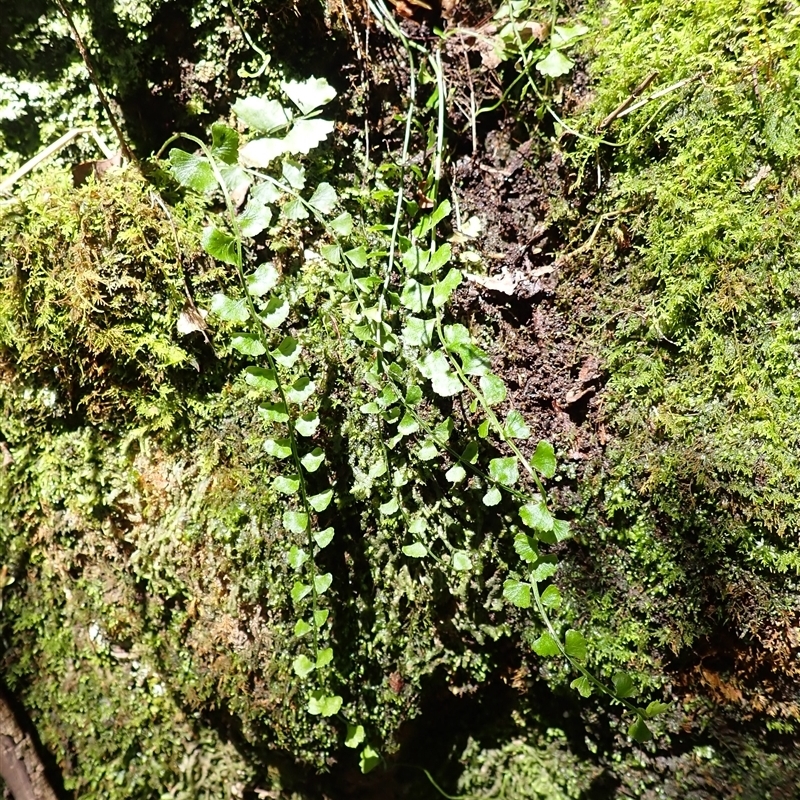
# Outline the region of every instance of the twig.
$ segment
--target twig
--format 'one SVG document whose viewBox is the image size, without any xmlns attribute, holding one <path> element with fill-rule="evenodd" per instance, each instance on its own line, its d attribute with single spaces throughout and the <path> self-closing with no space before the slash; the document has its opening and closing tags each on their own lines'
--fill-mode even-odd
<svg viewBox="0 0 800 800">
<path fill-rule="evenodd" d="M 658 71 L 654 71 L 645 78 L 637 87 L 633 89 L 629 96 L 602 121 L 598 127 L 598 131 L 603 130 L 615 120 L 626 112 L 636 98 L 640 96 L 658 76 Z"/>
<path fill-rule="evenodd" d="M 573 251 L 560 255 L 556 260 L 555 265 L 559 266 L 566 263 L 571 259 L 589 250 L 594 244 L 601 228 L 604 222 L 608 220 L 635 210 L 635 207 L 628 207 L 620 210 L 606 213 L 599 218 L 588 240 Z"/>
<path fill-rule="evenodd" d="M 120 126 L 111 108 L 107 98 L 97 78 L 86 47 L 75 24 L 72 16 L 62 0 L 56 0 L 57 5 L 66 19 L 74 37 L 78 49 L 90 78 L 96 89 L 101 103 L 118 139 L 122 155 L 131 161 L 135 161 L 132 151 L 128 145 Z"/>
<path fill-rule="evenodd" d="M 476 156 L 478 148 L 477 131 L 477 108 L 472 71 L 469 64 L 469 59 L 466 51 L 462 51 L 465 63 L 466 73 L 468 77 L 470 93 L 470 119 L 472 138 L 472 152 L 473 158 Z"/>
<path fill-rule="evenodd" d="M 24 762 L 17 757 L 14 740 L 5 735 L 0 735 L 0 773 L 15 800 L 37 800 L 36 794 L 27 772 Z"/>
<path fill-rule="evenodd" d="M 34 156 L 15 172 L 0 183 L 0 194 L 7 193 L 18 180 L 35 169 L 46 160 L 79 136 L 88 134 L 93 137 L 106 158 L 112 158 L 113 154 L 101 139 L 94 128 L 77 128 L 68 132 Z"/>
<path fill-rule="evenodd" d="M 620 118 L 626 116 L 653 101 L 660 98 L 697 80 L 702 76 L 702 73 L 698 73 L 690 78 L 683 79 L 669 86 L 655 92 L 628 108 L 618 115 Z"/>
<path fill-rule="evenodd" d="M 203 316 L 198 309 L 191 294 L 191 289 L 184 265 L 180 243 L 174 220 L 161 196 L 157 192 L 151 191 L 151 199 L 160 206 L 171 227 L 176 249 L 176 258 L 180 269 L 186 301 L 183 308 L 182 316 L 186 316 L 187 320 L 203 337 L 205 341 L 215 353 L 211 340 L 208 335 L 208 327 Z"/>
</svg>

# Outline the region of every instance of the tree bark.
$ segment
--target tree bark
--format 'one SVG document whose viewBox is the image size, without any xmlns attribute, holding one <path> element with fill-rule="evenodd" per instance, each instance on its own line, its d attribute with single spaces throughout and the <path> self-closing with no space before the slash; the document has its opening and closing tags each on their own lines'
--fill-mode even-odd
<svg viewBox="0 0 800 800">
<path fill-rule="evenodd" d="M 0 692 L 0 774 L 15 800 L 58 800 L 46 776 L 45 769 L 30 737 L 20 727 L 8 702 L 4 695 Z"/>
</svg>

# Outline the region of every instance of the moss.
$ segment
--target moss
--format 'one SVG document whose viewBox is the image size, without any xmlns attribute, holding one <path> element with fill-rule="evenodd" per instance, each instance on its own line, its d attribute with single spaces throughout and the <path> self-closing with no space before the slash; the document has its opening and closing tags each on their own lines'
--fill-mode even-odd
<svg viewBox="0 0 800 800">
<path fill-rule="evenodd" d="M 227 792 L 251 774 L 241 755 L 211 728 L 199 728 L 196 719 L 183 708 L 159 659 L 142 592 L 141 576 L 130 566 L 130 520 L 135 518 L 135 477 L 126 456 L 86 428 L 47 436 L 47 447 L 14 448 L 15 464 L 6 466 L 2 479 L 3 495 L 24 499 L 3 503 L 2 559 L 17 576 L 16 592 L 6 593 L 4 619 L 4 672 L 6 681 L 28 707 L 36 721 L 42 741 L 59 762 L 66 788 L 81 797 L 150 796 L 155 791 L 167 793 L 197 779 L 204 764 L 207 770 L 206 783 L 198 789 L 210 798 Z M 9 540 L 9 529 L 18 535 Z"/>
<path fill-rule="evenodd" d="M 540 737 L 518 736 L 495 747 L 483 747 L 475 740 L 470 740 L 460 758 L 465 770 L 459 780 L 459 794 L 482 799 L 501 798 L 505 800 L 576 800 L 587 796 L 598 769 L 570 752 L 563 731 L 551 728 Z"/>
<path fill-rule="evenodd" d="M 78 797 L 149 797 L 189 783 L 196 765 L 209 765 L 209 794 L 239 781 L 252 788 L 278 755 L 320 772 L 334 758 L 350 764 L 356 757 L 343 746 L 344 724 L 311 717 L 291 665 L 299 646 L 290 591 L 296 576 L 285 555 L 293 542 L 280 523 L 284 503 L 270 488 L 279 468 L 262 451 L 267 434 L 256 409 L 265 396 L 237 375 L 246 363 L 215 341 L 213 349 L 198 335 L 179 337 L 175 324 L 185 302 L 184 277 L 201 309 L 219 289 L 237 295 L 225 274 L 195 255 L 203 208 L 176 199 L 167 218 L 144 179 L 127 170 L 74 191 L 62 173 L 46 173 L 2 218 L 5 278 L 0 288 L 3 376 L 0 388 L 3 434 L 11 459 L 0 471 L 0 559 L 17 579 L 3 594 L 4 672 Z M 337 575 L 329 603 L 337 680 L 353 714 L 384 753 L 394 752 L 402 725 L 417 715 L 430 685 L 465 686 L 483 682 L 500 667 L 501 642 L 511 630 L 501 595 L 508 554 L 479 505 L 447 493 L 428 467 L 399 464 L 393 490 L 375 467 L 387 457 L 381 426 L 359 411 L 371 394 L 360 353 L 332 344 L 331 333 L 343 324 L 332 268 L 319 262 L 301 271 L 287 229 L 279 256 L 287 294 L 294 299 L 293 323 L 305 342 L 302 368 L 326 386 L 324 442 L 331 477 L 340 487 L 338 506 L 326 512 L 338 535 L 320 563 Z M 427 521 L 429 548 L 437 560 L 410 562 L 400 551 L 409 536 L 401 523 L 379 510 L 395 490 L 403 495 L 407 512 Z M 469 549 L 475 568 L 465 572 L 452 563 L 454 549 Z M 94 705 L 100 709 L 87 727 L 82 720 Z"/>
<path fill-rule="evenodd" d="M 235 792 L 237 785 L 249 782 L 252 773 L 242 755 L 209 727 L 199 727 L 196 719 L 180 707 L 151 652 L 139 643 L 129 623 L 130 608 L 136 608 L 136 596 L 132 586 L 124 587 L 110 569 L 104 576 L 93 564 L 78 580 L 56 580 L 47 572 L 66 566 L 44 562 L 40 568 L 37 585 L 30 586 L 23 605 L 12 604 L 16 616 L 12 638 L 38 643 L 35 651 L 12 650 L 19 660 L 8 668 L 7 676 L 37 719 L 43 743 L 57 757 L 66 790 L 87 798 L 116 797 L 187 796 L 178 790 L 192 787 L 192 797 L 217 797 Z M 29 675 L 36 675 L 35 685 L 29 685 Z M 24 691 L 17 681 L 27 685 Z"/>
<path fill-rule="evenodd" d="M 795 90 L 800 26 L 795 13 L 774 3 L 609 3 L 591 7 L 597 35 L 590 46 L 594 98 L 572 123 L 585 132 L 594 127 L 655 69 L 659 75 L 650 90 L 675 87 L 639 110 L 615 121 L 604 135 L 618 146 L 580 141 L 573 156 L 577 169 L 595 157 L 602 168 L 603 185 L 593 201 L 596 212 L 618 214 L 580 273 L 591 267 L 595 307 L 594 334 L 607 378 L 602 417 L 609 435 L 604 460 L 587 471 L 580 506 L 579 560 L 561 578 L 573 601 L 567 610 L 594 634 L 594 657 L 601 672 L 621 663 L 664 674 L 678 714 L 667 726 L 702 729 L 730 743 L 725 726 L 750 726 L 741 738 L 767 762 L 782 745 L 764 730 L 791 729 L 799 713 L 792 645 L 775 650 L 777 639 L 793 640 L 800 565 L 794 534 L 800 526 L 797 398 L 800 391 L 800 341 L 797 337 L 799 264 L 793 233 L 799 223 L 796 121 L 799 109 Z M 751 776 L 742 797 L 767 792 L 770 778 Z M 725 779 L 734 781 L 735 767 L 723 758 Z M 690 702 L 699 695 L 709 699 L 701 711 Z"/>
<path fill-rule="evenodd" d="M 2 269 L 0 276 L 0 357 L 6 369 L 22 375 L 23 385 L 3 386 L 9 400 L 35 417 L 77 414 L 95 422 L 139 414 L 156 427 L 171 427 L 175 419 L 161 417 L 167 397 L 181 385 L 201 393 L 214 385 L 214 355 L 198 336 L 181 337 L 176 326 L 190 285 L 200 292 L 220 278 L 219 273 L 200 265 L 194 233 L 188 233 L 189 226 L 199 226 L 203 212 L 199 205 L 181 204 L 167 217 L 154 190 L 131 168 L 113 175 L 101 184 L 91 183 L 73 192 L 62 172 L 45 173 L 0 216 Z"/>
</svg>

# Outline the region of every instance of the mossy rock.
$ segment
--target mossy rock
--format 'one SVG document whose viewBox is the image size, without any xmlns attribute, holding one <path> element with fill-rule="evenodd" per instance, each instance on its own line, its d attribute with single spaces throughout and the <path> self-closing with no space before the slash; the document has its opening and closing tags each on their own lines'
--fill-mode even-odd
<svg viewBox="0 0 800 800">
<path fill-rule="evenodd" d="M 598 669 L 612 675 L 615 664 L 627 663 L 664 678 L 676 704 L 664 724 L 668 741 L 691 741 L 714 752 L 693 777 L 675 762 L 669 769 L 674 797 L 697 791 L 701 772 L 719 790 L 737 797 L 758 797 L 798 779 L 798 764 L 788 760 L 784 776 L 767 767 L 791 750 L 800 717 L 796 677 L 796 621 L 800 476 L 796 454 L 800 431 L 795 410 L 800 384 L 797 326 L 799 263 L 793 240 L 798 218 L 795 124 L 800 110 L 794 90 L 800 29 L 796 15 L 766 4 L 653 2 L 632 6 L 613 2 L 592 7 L 591 19 L 598 34 L 588 47 L 594 99 L 571 124 L 591 138 L 596 127 L 647 76 L 658 69 L 657 80 L 646 93 L 669 89 L 615 122 L 601 135 L 619 146 L 584 140 L 576 145 L 572 163 L 580 170 L 596 158 L 602 166 L 603 188 L 592 200 L 597 214 L 605 214 L 599 247 L 567 273 L 577 279 L 567 302 L 587 302 L 578 283 L 591 275 L 592 334 L 607 378 L 600 417 L 607 440 L 604 459 L 588 468 L 581 492 L 578 556 L 561 579 L 564 593 L 592 642 Z M 728 747 L 754 767 L 747 775 L 719 751 Z"/>
<path fill-rule="evenodd" d="M 571 798 L 596 794 L 760 797 L 796 784 L 800 768 L 790 753 L 799 714 L 796 678 L 797 523 L 797 259 L 792 240 L 796 222 L 797 17 L 770 7 L 676 2 L 594 8 L 596 98 L 574 124 L 592 129 L 656 66 L 663 86 L 681 82 L 663 101 L 613 124 L 624 146 L 598 153 L 609 187 L 594 200 L 600 210 L 615 213 L 616 228 L 591 261 L 598 343 L 608 375 L 603 419 L 611 436 L 605 458 L 585 469 L 574 509 L 579 542 L 557 578 L 565 598 L 556 624 L 579 623 L 590 641 L 589 664 L 606 678 L 622 665 L 634 672 L 639 689 L 663 691 L 675 703 L 658 724 L 656 741 L 640 749 L 625 735 L 627 724 L 612 705 L 563 693 L 570 678 L 562 664 L 543 665 L 528 648 L 542 626 L 504 604 L 501 589 L 512 555 L 483 506 L 444 488 L 433 472 L 419 466 L 405 500 L 412 513 L 426 518 L 439 560 L 422 562 L 401 555 L 410 530 L 387 511 L 391 497 L 379 480 L 386 439 L 381 425 L 358 410 L 374 397 L 357 354 L 335 345 L 339 295 L 322 259 L 295 264 L 299 241 L 282 240 L 283 277 L 296 303 L 292 323 L 307 335 L 309 370 L 325 384 L 327 469 L 342 490 L 328 516 L 338 535 L 319 563 L 337 576 L 328 598 L 339 689 L 374 743 L 389 755 L 401 744 L 403 726 L 445 694 L 487 696 L 497 683 L 513 688 L 502 725 L 438 751 L 444 759 L 463 753 L 453 788 L 488 796 Z M 198 254 L 196 237 L 206 210 L 184 198 L 163 209 L 147 182 L 131 170 L 73 192 L 65 176 L 49 173 L 0 217 L 4 271 L 0 288 L 0 405 L 6 461 L 0 473 L 0 557 L 16 581 L 4 590 L 5 674 L 64 773 L 67 788 L 82 797 L 202 796 L 192 782 L 203 773 L 208 797 L 254 788 L 278 792 L 303 779 L 287 763 L 318 774 L 337 763 L 357 771 L 357 756 L 343 745 L 347 721 L 311 719 L 291 665 L 298 646 L 286 532 L 277 523 L 283 510 L 257 409 L 264 397 L 238 375 L 246 362 L 217 340 L 176 330 L 189 293 L 201 309 L 217 290 L 236 294 L 236 282 Z M 574 163 L 597 156 L 597 141 L 578 146 Z M 456 567 L 454 551 L 469 552 L 470 570 Z"/>
</svg>

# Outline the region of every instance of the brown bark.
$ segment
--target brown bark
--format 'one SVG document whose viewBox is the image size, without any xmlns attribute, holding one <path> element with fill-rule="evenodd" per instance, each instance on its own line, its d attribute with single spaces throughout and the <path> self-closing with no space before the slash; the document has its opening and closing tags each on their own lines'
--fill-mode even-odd
<svg viewBox="0 0 800 800">
<path fill-rule="evenodd" d="M 30 737 L 20 727 L 6 698 L 0 692 L 0 775 L 16 800 L 57 800 L 57 796 L 50 785 L 42 762 Z"/>
</svg>

